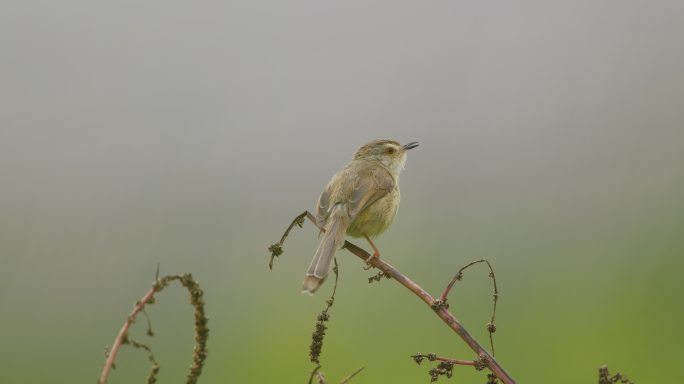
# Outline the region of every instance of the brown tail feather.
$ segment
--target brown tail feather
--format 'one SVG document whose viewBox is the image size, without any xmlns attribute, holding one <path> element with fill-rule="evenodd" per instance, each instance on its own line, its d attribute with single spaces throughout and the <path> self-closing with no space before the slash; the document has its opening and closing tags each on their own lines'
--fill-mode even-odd
<svg viewBox="0 0 684 384">
<path fill-rule="evenodd" d="M 313 294 L 325 280 L 331 269 L 335 253 L 343 244 L 347 228 L 349 225 L 349 219 L 344 205 L 340 204 L 334 206 L 329 218 L 322 238 L 307 272 L 306 277 L 303 283 L 302 293 Z"/>
</svg>

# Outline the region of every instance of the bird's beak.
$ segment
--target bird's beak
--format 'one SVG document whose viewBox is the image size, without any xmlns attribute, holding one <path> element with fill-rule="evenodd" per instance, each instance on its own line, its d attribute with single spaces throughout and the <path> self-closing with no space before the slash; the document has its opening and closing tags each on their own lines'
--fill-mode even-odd
<svg viewBox="0 0 684 384">
<path fill-rule="evenodd" d="M 418 142 L 411 142 L 406 144 L 402 147 L 406 150 L 412 149 L 418 146 Z"/>
</svg>

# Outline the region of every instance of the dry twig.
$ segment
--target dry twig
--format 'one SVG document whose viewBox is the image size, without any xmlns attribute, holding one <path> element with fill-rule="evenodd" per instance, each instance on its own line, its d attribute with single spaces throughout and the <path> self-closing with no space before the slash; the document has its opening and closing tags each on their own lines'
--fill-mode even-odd
<svg viewBox="0 0 684 384">
<path fill-rule="evenodd" d="M 122 345 L 127 344 L 147 350 L 150 354 L 150 359 L 153 364 L 152 370 L 148 378 L 148 383 L 154 383 L 156 379 L 156 374 L 159 370 L 159 365 L 154 359 L 149 348 L 143 344 L 128 338 L 128 331 L 139 313 L 144 310 L 145 305 L 153 303 L 155 294 L 161 291 L 173 281 L 178 281 L 190 292 L 190 301 L 194 308 L 195 322 L 195 346 L 189 373 L 187 377 L 186 383 L 195 384 L 200 376 L 207 355 L 208 321 L 204 309 L 203 292 L 197 281 L 193 280 L 191 273 L 180 275 L 171 275 L 156 279 L 152 287 L 136 304 L 133 310 L 128 316 L 117 336 L 111 349 L 107 354 L 107 358 L 98 382 L 100 384 L 106 384 L 110 373 L 113 368 L 118 351 Z M 152 335 L 151 329 L 148 329 L 148 335 Z"/>
</svg>

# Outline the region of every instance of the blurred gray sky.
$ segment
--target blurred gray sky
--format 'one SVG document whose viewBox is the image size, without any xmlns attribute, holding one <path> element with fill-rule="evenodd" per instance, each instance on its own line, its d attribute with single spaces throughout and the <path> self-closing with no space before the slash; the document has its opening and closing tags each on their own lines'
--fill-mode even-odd
<svg viewBox="0 0 684 384">
<path fill-rule="evenodd" d="M 377 137 L 422 143 L 410 156 L 402 181 L 403 201 L 397 233 L 419 232 L 434 242 L 460 232 L 459 240 L 474 248 L 492 235 L 508 246 L 525 240 L 561 246 L 603 237 L 609 242 L 636 236 L 647 242 L 673 244 L 682 230 L 684 210 L 684 3 L 680 1 L 533 1 L 511 2 L 443 1 L 3 1 L 0 9 L 0 317 L 18 325 L 24 318 L 14 310 L 25 303 L 39 303 L 25 310 L 36 316 L 41 306 L 72 307 L 84 303 L 96 306 L 99 298 L 124 301 L 126 309 L 140 287 L 118 288 L 119 280 L 102 274 L 126 273 L 147 282 L 160 259 L 167 268 L 205 272 L 205 281 L 231 272 L 224 255 L 237 250 L 262 250 L 293 215 L 311 206 L 330 176 L 348 160 L 357 146 Z M 62 281 L 46 295 L 45 281 Z M 83 286 L 90 286 L 93 294 L 80 297 Z M 232 263 L 253 263 L 247 254 Z"/>
<path fill-rule="evenodd" d="M 60 238 L 60 231 L 92 231 L 123 240 L 145 227 L 161 237 L 166 225 L 181 233 L 211 216 L 227 226 L 227 215 L 262 220 L 277 208 L 310 206 L 328 178 L 360 144 L 379 136 L 423 143 L 408 164 L 415 201 L 430 201 L 419 209 L 459 217 L 447 207 L 485 193 L 496 210 L 522 199 L 543 210 L 550 204 L 570 211 L 604 209 L 620 214 L 621 204 L 644 204 L 681 195 L 684 136 L 684 6 L 681 2 L 610 1 L 485 3 L 474 2 L 261 2 L 9 1 L 0 9 L 0 43 L 3 51 L 0 100 L 0 208 L 5 263 L 17 263 L 30 236 Z M 207 221 L 205 231 L 219 223 Z"/>
</svg>

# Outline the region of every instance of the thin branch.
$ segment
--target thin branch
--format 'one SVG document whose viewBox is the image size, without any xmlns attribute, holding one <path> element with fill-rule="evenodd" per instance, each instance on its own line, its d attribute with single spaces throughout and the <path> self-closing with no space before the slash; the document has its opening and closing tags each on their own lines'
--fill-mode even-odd
<svg viewBox="0 0 684 384">
<path fill-rule="evenodd" d="M 191 274 L 184 274 L 180 275 L 172 275 L 156 279 L 152 287 L 136 304 L 133 310 L 128 316 L 114 341 L 112 348 L 107 354 L 107 358 L 98 382 L 100 384 L 106 384 L 110 373 L 113 368 L 117 354 L 122 345 L 130 342 L 128 335 L 129 328 L 135 321 L 137 315 L 144 310 L 145 305 L 153 303 L 155 293 L 160 292 L 173 281 L 178 281 L 189 291 L 191 304 L 194 308 L 195 324 L 195 346 L 189 373 L 186 380 L 187 384 L 195 384 L 200 376 L 207 354 L 207 342 L 209 330 L 207 326 L 208 319 L 204 310 L 203 291 L 197 282 L 193 279 Z M 135 341 L 134 346 L 145 349 L 151 353 L 148 347 Z M 159 369 L 159 365 L 152 358 L 154 375 Z M 148 334 L 151 334 L 151 328 L 148 328 Z"/>
<path fill-rule="evenodd" d="M 482 366 L 484 369 L 483 363 L 477 360 L 471 360 L 453 359 L 441 357 L 431 353 L 425 355 L 423 354 L 417 354 L 411 356 L 418 365 L 425 359 L 432 361 L 436 361 L 447 362 L 454 365 L 459 365 L 479 367 Z"/>
<path fill-rule="evenodd" d="M 308 383 L 309 384 L 314 384 L 314 378 L 316 378 L 316 384 L 318 384 L 325 383 L 325 379 L 323 375 L 324 374 L 317 372 L 320 370 L 321 366 L 322 365 L 318 365 L 311 373 Z"/>
<path fill-rule="evenodd" d="M 467 331 L 461 324 L 448 310 L 445 306 L 440 306 L 439 301 L 434 298 L 417 284 L 394 267 L 387 263 L 382 258 L 370 258 L 370 254 L 361 248 L 346 240 L 342 248 L 347 250 L 361 259 L 365 262 L 368 261 L 373 267 L 377 268 L 401 284 L 417 296 L 430 307 L 433 309 L 437 316 L 445 322 L 476 354 L 479 360 L 483 361 L 488 368 L 505 384 L 515 384 L 516 382 L 496 360 L 493 356 L 482 347 Z M 295 224 L 299 224 L 304 217 L 308 217 L 322 232 L 323 229 L 317 225 L 316 221 L 312 215 L 307 211 L 298 216 L 290 226 L 280 242 L 273 245 L 268 249 L 272 252 L 272 260 L 276 252 L 282 253 L 282 245 L 289 231 Z"/>
<path fill-rule="evenodd" d="M 292 228 L 296 225 L 301 228 L 304 222 L 305 217 L 312 221 L 316 225 L 316 221 L 314 216 L 307 211 L 305 211 L 295 218 L 286 230 L 278 243 L 273 244 L 269 247 L 269 251 L 271 251 L 271 257 L 269 261 L 269 269 L 272 269 L 275 257 L 278 257 L 282 252 L 282 246 L 284 242 Z M 324 232 L 323 228 L 320 230 Z"/>
<path fill-rule="evenodd" d="M 493 305 L 490 320 L 487 327 L 493 357 L 495 354 L 493 334 L 496 330 L 495 319 L 497 303 L 499 295 L 495 274 L 493 268 L 488 260 L 484 259 L 473 261 L 462 267 L 455 275 L 449 283 L 441 295 L 437 303 L 438 306 L 443 306 L 448 309 L 447 297 L 451 289 L 456 282 L 462 280 L 464 271 L 468 268 L 476 264 L 482 263 L 486 263 L 489 269 L 489 276 L 493 282 Z"/>
<path fill-rule="evenodd" d="M 350 380 L 364 369 L 364 367 L 361 367 L 348 376 L 342 379 L 343 380 L 339 383 L 341 384 L 345 384 L 349 382 Z"/>
<path fill-rule="evenodd" d="M 425 359 L 432 361 L 438 361 L 439 363 L 435 368 L 430 369 L 428 373 L 431 377 L 431 382 L 434 382 L 438 380 L 440 376 L 446 376 L 447 378 L 451 378 L 453 374 L 453 369 L 454 365 L 473 366 L 476 370 L 480 371 L 487 367 L 486 363 L 483 359 L 477 360 L 467 360 L 455 359 L 440 357 L 433 353 L 423 354 L 418 354 L 411 356 L 416 363 L 420 365 Z M 491 377 L 496 377 L 493 373 L 488 374 L 489 379 L 488 384 L 493 381 L 493 384 L 497 383 L 497 381 Z"/>
<path fill-rule="evenodd" d="M 128 330 L 134 321 L 136 316 L 153 297 L 156 291 L 156 287 L 153 287 L 145 294 L 141 300 L 137 302 L 132 312 L 128 316 L 117 336 L 111 349 L 108 353 L 104 367 L 99 380 L 99 384 L 106 384 L 108 379 L 109 374 L 114 365 L 117 354 L 127 337 Z"/>
<path fill-rule="evenodd" d="M 494 358 L 474 339 L 454 316 L 445 308 L 439 308 L 434 311 L 450 328 L 460 336 L 463 340 L 479 357 L 485 361 L 488 368 L 501 380 L 506 384 L 515 384 L 516 382 Z M 433 297 L 414 282 L 394 267 L 379 258 L 374 258 L 369 262 L 374 266 L 390 276 L 412 292 L 428 305 L 432 308 L 436 301 Z M 350 242 L 346 241 L 343 247 L 361 259 L 366 261 L 370 255 L 369 253 Z"/>
<path fill-rule="evenodd" d="M 157 379 L 157 375 L 161 367 L 158 362 L 157 362 L 151 349 L 145 344 L 133 339 L 127 338 L 124 343 L 136 348 L 145 350 L 148 354 L 148 360 L 152 363 L 152 367 L 149 374 L 147 379 L 147 383 L 150 384 L 156 383 Z"/>
</svg>

